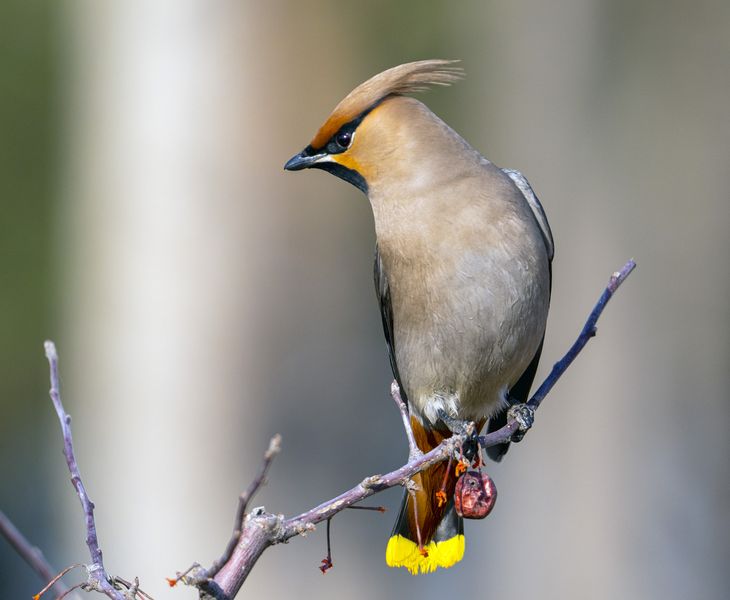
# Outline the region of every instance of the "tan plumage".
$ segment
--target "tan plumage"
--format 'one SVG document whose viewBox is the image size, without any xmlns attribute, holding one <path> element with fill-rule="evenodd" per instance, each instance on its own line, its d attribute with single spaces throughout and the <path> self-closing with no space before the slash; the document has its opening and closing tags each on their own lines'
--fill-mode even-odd
<svg viewBox="0 0 730 600">
<path fill-rule="evenodd" d="M 401 95 L 435 84 L 449 84 L 461 75 L 449 61 L 434 60 L 402 65 L 379 74 L 355 89 L 339 104 L 306 149 L 287 163 L 287 170 L 315 167 L 330 171 L 366 191 L 373 210 L 377 239 L 376 284 L 393 370 L 411 410 L 420 448 L 427 451 L 449 432 L 444 422 L 447 417 L 484 423 L 488 417 L 499 423 L 508 399 L 524 402 L 534 375 L 545 330 L 550 294 L 550 264 L 553 253 L 552 237 L 543 210 L 528 183 L 518 172 L 500 169 L 477 152 L 419 100 Z M 463 553 L 463 522 L 456 517 L 452 505 L 438 506 L 433 492 L 444 478 L 442 465 L 423 473 L 417 480 L 421 488 L 415 501 L 406 499 L 387 551 L 388 565 L 406 567 L 413 572 L 425 572 L 457 562 Z M 454 475 L 448 474 L 446 490 L 453 491 Z M 416 545 L 418 532 L 427 554 Z"/>
<path fill-rule="evenodd" d="M 412 93 L 425 90 L 432 85 L 449 85 L 464 75 L 460 68 L 452 65 L 459 61 L 437 59 L 420 61 L 400 65 L 376 75 L 360 85 L 347 95 L 335 108 L 310 143 L 313 148 L 321 148 L 341 126 L 356 118 L 388 95 Z"/>
</svg>

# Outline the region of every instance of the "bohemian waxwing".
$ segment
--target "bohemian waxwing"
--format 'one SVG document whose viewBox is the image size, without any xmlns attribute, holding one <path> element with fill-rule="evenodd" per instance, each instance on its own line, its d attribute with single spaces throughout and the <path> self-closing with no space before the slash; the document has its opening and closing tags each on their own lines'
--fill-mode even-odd
<svg viewBox="0 0 730 600">
<path fill-rule="evenodd" d="M 321 168 L 355 185 L 368 196 L 373 211 L 376 234 L 375 283 L 393 373 L 408 404 L 416 442 L 425 453 L 452 434 L 454 422 L 474 421 L 480 429 L 488 418 L 490 431 L 503 426 L 508 405 L 526 401 L 538 363 L 549 309 L 553 241 L 545 213 L 526 179 L 517 171 L 499 168 L 481 155 L 421 102 L 405 95 L 435 85 L 448 85 L 461 77 L 461 70 L 447 60 L 426 60 L 396 66 L 359 85 L 338 104 L 306 148 L 287 162 L 284 169 Z M 464 555 L 463 519 L 456 514 L 453 498 L 456 475 L 443 462 L 415 476 L 416 494 L 405 493 L 400 512 L 386 551 L 387 565 L 405 567 L 414 574 L 452 566 Z M 508 445 L 488 449 L 491 458 L 500 459 Z M 437 496 L 445 490 L 448 502 Z"/>
</svg>

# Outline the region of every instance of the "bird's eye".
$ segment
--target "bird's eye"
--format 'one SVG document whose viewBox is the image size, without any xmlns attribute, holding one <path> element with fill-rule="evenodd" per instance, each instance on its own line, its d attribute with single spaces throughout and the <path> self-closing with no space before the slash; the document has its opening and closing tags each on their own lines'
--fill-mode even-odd
<svg viewBox="0 0 730 600">
<path fill-rule="evenodd" d="M 344 149 L 348 148 L 352 140 L 352 134 L 349 132 L 342 132 L 338 133 L 335 139 L 336 143 L 342 148 Z"/>
</svg>

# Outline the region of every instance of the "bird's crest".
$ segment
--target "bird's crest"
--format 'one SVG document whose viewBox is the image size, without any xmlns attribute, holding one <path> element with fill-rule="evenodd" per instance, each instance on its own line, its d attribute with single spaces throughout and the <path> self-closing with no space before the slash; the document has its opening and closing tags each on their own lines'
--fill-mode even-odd
<svg viewBox="0 0 730 600">
<path fill-rule="evenodd" d="M 355 119 L 378 102 L 388 96 L 423 91 L 434 85 L 449 85 L 464 76 L 461 67 L 452 66 L 457 60 L 432 59 L 403 64 L 389 69 L 378 74 L 361 84 L 352 91 L 337 105 L 311 142 L 311 147 L 317 149 L 323 147 L 338 130 L 343 125 Z"/>
</svg>

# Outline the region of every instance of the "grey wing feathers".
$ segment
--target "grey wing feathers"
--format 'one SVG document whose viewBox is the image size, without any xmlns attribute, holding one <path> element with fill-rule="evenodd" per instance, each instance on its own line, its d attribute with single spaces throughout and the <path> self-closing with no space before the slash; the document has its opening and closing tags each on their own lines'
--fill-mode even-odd
<svg viewBox="0 0 730 600">
<path fill-rule="evenodd" d="M 541 230 L 547 251 L 549 260 L 552 261 L 554 254 L 554 245 L 551 230 L 543 208 L 526 178 L 518 170 L 502 168 L 502 171 L 510 177 L 517 187 L 523 194 L 529 205 Z"/>
<path fill-rule="evenodd" d="M 375 287 L 380 309 L 383 328 L 386 340 L 391 368 L 394 376 L 401 390 L 401 396 L 407 403 L 407 397 L 400 378 L 395 357 L 393 315 L 389 287 L 386 273 L 383 268 L 382 260 L 377 245 L 375 249 L 374 272 L 374 279 Z"/>
<path fill-rule="evenodd" d="M 550 272 L 550 280 L 552 280 L 551 265 L 554 254 L 554 245 L 551 231 L 543 208 L 526 178 L 518 171 L 510 169 L 502 169 L 503 172 L 509 176 L 524 196 L 528 203 L 540 228 L 548 255 Z M 508 396 L 510 404 L 527 402 L 532 384 L 534 379 L 542 350 L 543 342 L 541 341 L 540 345 L 530 364 L 518 381 L 510 390 Z M 488 432 L 496 431 L 507 423 L 507 409 L 489 418 Z M 487 453 L 494 461 L 500 461 L 510 446 L 509 442 L 487 448 Z"/>
</svg>

